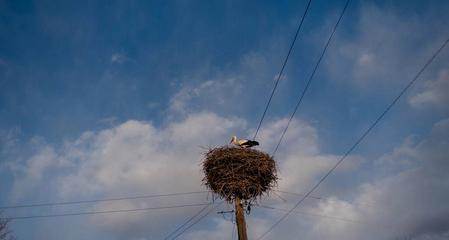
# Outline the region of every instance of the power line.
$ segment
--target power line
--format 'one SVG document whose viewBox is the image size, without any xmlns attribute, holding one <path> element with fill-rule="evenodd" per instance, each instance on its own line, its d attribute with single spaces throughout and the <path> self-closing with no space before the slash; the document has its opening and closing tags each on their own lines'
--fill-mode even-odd
<svg viewBox="0 0 449 240">
<path fill-rule="evenodd" d="M 170 206 L 154 207 L 141 208 L 129 209 L 111 210 L 99 211 L 79 212 L 71 213 L 56 214 L 40 215 L 25 216 L 11 217 L 6 218 L 12 220 L 26 219 L 43 218 L 60 217 L 73 216 L 88 215 L 103 214 L 118 213 L 131 212 L 146 211 L 150 210 L 171 209 L 176 208 L 193 207 L 198 206 L 211 205 L 211 203 L 201 203 L 197 204 L 193 204 L 175 205 Z"/>
<path fill-rule="evenodd" d="M 0 210 L 6 209 L 25 208 L 42 207 L 47 206 L 70 205 L 89 203 L 101 202 L 116 201 L 129 200 L 142 199 L 162 197 L 175 196 L 196 194 L 205 193 L 211 191 L 194 191 L 190 192 L 171 193 L 165 194 L 143 195 L 134 196 L 115 198 L 106 198 L 102 199 L 84 200 L 72 201 L 62 202 L 40 203 L 19 205 L 5 206 L 0 207 Z M 282 190 L 273 190 L 276 192 L 294 195 L 303 196 L 306 194 L 302 193 L 290 192 Z M 318 200 L 328 200 L 328 198 L 321 197 L 312 195 L 307 198 Z"/>
<path fill-rule="evenodd" d="M 68 205 L 72 205 L 90 203 L 102 202 L 117 201 L 130 200 L 143 199 L 163 197 L 177 196 L 198 194 L 210 192 L 211 191 L 193 191 L 191 192 L 185 192 L 173 193 L 161 194 L 145 195 L 129 196 L 114 198 L 93 199 L 91 200 L 80 200 L 74 201 L 58 202 L 38 203 L 26 204 L 6 206 L 0 206 L 0 210 L 8 209 L 25 208 L 42 207 L 49 206 Z M 277 192 L 298 195 L 305 195 L 303 194 L 290 192 L 278 190 L 274 190 Z M 316 199 L 321 199 L 321 197 L 313 196 L 309 196 L 309 198 Z"/>
<path fill-rule="evenodd" d="M 297 195 L 302 196 L 306 194 L 291 192 L 280 190 L 275 190 L 273 191 L 286 194 Z M 323 197 L 313 196 L 309 196 L 308 198 L 319 200 L 323 200 L 324 199 Z"/>
<path fill-rule="evenodd" d="M 98 202 L 117 201 L 126 200 L 143 199 L 152 198 L 165 197 L 172 196 L 189 195 L 203 193 L 208 192 L 210 191 L 194 191 L 192 192 L 184 192 L 174 193 L 162 194 L 146 195 L 134 196 L 115 198 L 96 199 L 92 200 L 69 201 L 63 202 L 38 203 L 32 204 L 27 204 L 8 206 L 2 206 L 1 205 L 0 210 L 7 209 L 20 208 L 41 207 L 46 206 L 67 205 L 76 204 L 93 203 Z"/>
<path fill-rule="evenodd" d="M 203 212 L 206 208 L 210 206 L 211 205 L 205 205 L 204 207 L 200 209 L 201 210 L 197 212 L 197 213 L 192 216 L 186 221 L 181 225 L 169 234 L 164 238 L 165 240 L 168 239 L 177 232 L 189 223 L 195 218 Z"/>
<path fill-rule="evenodd" d="M 313 78 L 324 56 L 333 37 L 342 18 L 349 4 L 350 0 L 347 0 L 345 5 L 333 29 L 331 34 L 328 39 L 322 52 L 316 64 L 315 65 L 313 70 L 307 82 L 305 87 L 302 92 L 294 109 L 280 138 L 274 150 L 272 155 L 274 156 L 276 153 L 288 129 L 290 124 L 300 105 L 306 93 L 309 88 Z"/>
<path fill-rule="evenodd" d="M 361 223 L 359 222 L 354 220 L 343 218 L 331 216 L 318 214 L 299 211 L 296 210 L 292 212 L 305 215 L 307 215 L 319 217 L 328 218 L 337 220 L 342 221 L 354 223 Z M 263 205 L 259 205 L 259 207 L 263 208 L 287 212 L 290 210 L 288 209 L 279 208 Z"/>
<path fill-rule="evenodd" d="M 420 76 L 425 69 L 429 66 L 441 51 L 442 51 L 449 41 L 449 37 L 438 49 L 424 65 L 418 72 L 415 76 L 402 90 L 393 100 L 374 122 L 370 126 L 346 152 L 334 166 L 319 180 L 317 184 L 314 185 L 311 190 L 307 192 L 305 196 L 300 199 L 292 208 L 277 221 L 263 234 L 257 239 L 261 239 L 267 235 L 270 232 L 281 222 L 288 216 L 290 215 L 292 211 L 298 207 L 311 193 L 330 175 L 362 141 L 369 133 L 380 121 L 389 111 L 403 95 L 413 84 Z"/>
<path fill-rule="evenodd" d="M 337 202 L 337 200 L 335 200 L 329 197 L 321 197 L 315 196 L 311 195 L 313 196 L 308 196 L 309 199 L 312 199 L 322 201 Z M 375 207 L 376 203 L 372 202 L 368 202 L 364 201 L 363 202 L 357 201 L 356 204 L 359 205 L 369 207 Z M 304 196 L 306 194 L 300 193 L 291 192 L 279 190 L 273 190 L 280 193 L 281 193 L 300 196 Z M 353 204 L 355 203 L 350 203 Z"/>
<path fill-rule="evenodd" d="M 207 213 L 203 215 L 194 222 L 191 224 L 189 226 L 179 233 L 173 238 L 171 239 L 173 240 L 177 238 L 183 234 L 189 229 L 195 225 L 199 222 L 204 218 L 210 214 L 215 208 L 223 204 L 225 202 L 221 202 L 221 203 L 212 207 Z"/>
<path fill-rule="evenodd" d="M 302 26 L 306 15 L 309 9 L 310 3 L 311 5 L 311 0 L 309 0 L 305 10 L 302 16 L 295 34 L 287 54 L 280 71 L 277 77 L 277 79 L 274 86 L 261 118 L 260 120 L 254 136 L 253 139 L 254 141 L 256 138 L 258 133 L 266 114 L 273 97 L 276 89 L 277 89 L 278 84 L 283 74 L 283 72 L 290 56 Z"/>
<path fill-rule="evenodd" d="M 339 217 L 326 215 L 313 213 L 295 210 L 293 212 L 298 214 L 324 218 L 332 219 L 334 220 L 347 222 L 355 224 L 372 225 L 374 224 L 370 222 L 368 222 L 355 220 Z M 288 209 L 278 208 L 270 206 L 263 205 L 259 205 L 259 207 L 263 207 L 262 208 L 275 210 L 287 212 L 290 210 Z M 380 226 L 384 227 L 388 227 L 385 225 L 380 225 Z"/>
</svg>

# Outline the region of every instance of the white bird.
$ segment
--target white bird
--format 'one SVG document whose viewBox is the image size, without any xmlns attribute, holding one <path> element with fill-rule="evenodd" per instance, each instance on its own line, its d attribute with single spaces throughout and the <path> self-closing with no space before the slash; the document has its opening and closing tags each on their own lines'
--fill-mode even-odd
<svg viewBox="0 0 449 240">
<path fill-rule="evenodd" d="M 260 144 L 256 141 L 244 139 L 237 139 L 237 137 L 235 136 L 233 136 L 230 143 L 231 143 L 237 146 L 244 148 L 251 148 L 251 147 L 259 145 Z"/>
</svg>

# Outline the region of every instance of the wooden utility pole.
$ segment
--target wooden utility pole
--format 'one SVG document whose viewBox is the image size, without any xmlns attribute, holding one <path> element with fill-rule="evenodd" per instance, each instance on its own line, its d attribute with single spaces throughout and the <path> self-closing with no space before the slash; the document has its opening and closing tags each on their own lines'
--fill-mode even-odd
<svg viewBox="0 0 449 240">
<path fill-rule="evenodd" d="M 244 210 L 242 206 L 241 201 L 237 196 L 235 199 L 235 217 L 237 226 L 238 234 L 238 239 L 241 240 L 248 240 L 247 235 L 245 218 L 244 214 L 245 214 Z"/>
</svg>

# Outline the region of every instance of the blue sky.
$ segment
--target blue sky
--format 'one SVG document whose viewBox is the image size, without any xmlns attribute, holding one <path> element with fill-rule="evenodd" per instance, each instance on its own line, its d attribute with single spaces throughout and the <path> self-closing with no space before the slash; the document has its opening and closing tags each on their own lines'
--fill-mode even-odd
<svg viewBox="0 0 449 240">
<path fill-rule="evenodd" d="M 307 1 L 187 1 L 0 1 L 0 189 L 0 205 L 192 191 L 203 189 L 198 163 L 201 158 L 202 147 L 227 144 L 231 135 L 252 137 Z M 280 169 L 280 189 L 300 193 L 308 190 L 383 110 L 449 35 L 447 29 L 449 4 L 443 1 L 352 1 L 349 6 L 277 156 Z M 314 213 L 376 223 L 395 222 L 397 231 L 387 230 L 378 235 L 378 229 L 315 218 L 292 216 L 267 238 L 289 239 L 303 231 L 305 239 L 358 239 L 370 232 L 374 239 L 391 239 L 407 236 L 417 239 L 445 239 L 448 235 L 447 178 L 441 171 L 448 170 L 449 108 L 449 50 L 445 48 L 417 82 L 342 166 L 315 193 L 329 200 L 321 202 L 307 201 L 303 209 Z M 345 2 L 313 0 L 299 37 L 261 129 L 260 149 L 271 152 Z M 197 209 L 108 216 L 26 220 L 13 221 L 12 228 L 19 239 L 94 239 L 159 239 Z M 9 216 L 148 206 L 167 203 L 203 202 L 208 199 L 202 195 L 194 197 L 51 208 L 8 210 L 3 214 Z M 219 216 L 211 216 L 184 235 L 185 239 L 228 239 L 233 225 Z M 256 209 L 249 217 L 250 235 L 260 235 L 280 214 Z M 266 197 L 267 204 L 287 208 L 297 201 L 293 196 L 284 196 L 286 203 L 275 197 Z M 381 214 L 359 207 L 368 201 L 391 214 Z M 408 208 L 397 208 L 404 200 L 410 200 Z M 429 199 L 421 199 L 422 194 L 429 194 Z M 432 208 L 424 202 L 433 202 Z"/>
</svg>

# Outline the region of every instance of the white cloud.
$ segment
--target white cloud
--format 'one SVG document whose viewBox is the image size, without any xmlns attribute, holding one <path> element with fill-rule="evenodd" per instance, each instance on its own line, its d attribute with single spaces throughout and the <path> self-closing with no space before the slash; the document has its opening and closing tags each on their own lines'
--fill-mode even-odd
<svg viewBox="0 0 449 240">
<path fill-rule="evenodd" d="M 113 126 L 117 121 L 118 120 L 117 117 L 112 116 L 110 117 L 103 118 L 97 121 L 99 124 L 107 126 Z"/>
<path fill-rule="evenodd" d="M 393 151 L 390 156 L 384 158 L 390 161 L 383 164 L 397 164 L 391 161 L 403 161 L 404 156 L 413 162 L 413 166 L 407 164 L 407 168 L 384 177 L 380 175 L 378 179 L 360 186 L 358 195 L 353 203 L 349 203 L 342 201 L 333 201 L 321 202 L 313 211 L 347 218 L 366 224 L 347 224 L 339 225 L 335 222 L 331 227 L 323 221 L 323 228 L 316 232 L 326 239 L 396 239 L 407 235 L 411 239 L 430 239 L 429 236 L 442 239 L 449 233 L 449 208 L 447 204 L 449 197 L 447 190 L 449 186 L 449 178 L 446 173 L 449 168 L 448 155 L 449 144 L 447 140 L 449 136 L 449 118 L 436 124 L 430 136 L 426 139 L 414 145 L 407 142 L 397 150 Z M 375 206 L 370 206 L 365 203 L 371 203 Z M 314 225 L 319 228 L 320 222 Z M 406 152 L 402 150 L 409 148 Z"/>
<path fill-rule="evenodd" d="M 21 133 L 21 129 L 17 127 L 15 127 L 10 129 L 4 130 L 5 129 L 0 129 L 0 156 L 5 157 L 13 151 L 16 147 L 17 146 L 19 137 Z M 0 163 L 0 168 L 4 164 L 6 163 L 2 161 Z"/>
<path fill-rule="evenodd" d="M 214 226 L 210 229 L 205 229 L 194 231 L 187 233 L 184 239 L 189 239 L 193 240 L 198 239 L 208 239 L 225 240 L 232 239 L 231 235 L 232 235 L 233 224 L 231 221 L 227 221 L 223 219 L 217 218 L 212 218 L 212 219 L 208 221 Z"/>
<path fill-rule="evenodd" d="M 150 193 L 183 192 L 201 189 L 201 172 L 199 162 L 206 147 L 226 144 L 232 134 L 247 137 L 251 134 L 244 119 L 219 115 L 235 106 L 244 105 L 241 109 L 251 109 L 252 97 L 259 96 L 261 87 L 273 82 L 260 80 L 271 80 L 273 66 L 264 54 L 250 53 L 241 58 L 240 75 L 219 75 L 197 85 L 185 85 L 170 99 L 168 112 L 170 116 L 160 127 L 150 122 L 130 120 L 120 124 L 110 121 L 115 126 L 99 131 L 87 131 L 75 139 L 60 145 L 42 144 L 35 153 L 24 163 L 13 166 L 15 199 L 35 194 L 35 199 L 72 200 L 135 195 Z M 353 220 L 355 223 L 320 217 L 291 216 L 267 238 L 290 239 L 300 235 L 307 239 L 393 239 L 404 234 L 418 239 L 443 238 L 448 235 L 447 222 L 447 175 L 447 140 L 449 136 L 447 120 L 437 124 L 429 140 L 418 142 L 408 140 L 389 154 L 376 161 L 377 170 L 388 169 L 396 171 L 382 171 L 377 180 L 369 181 L 360 186 L 358 182 L 353 183 L 355 194 L 354 203 L 334 196 L 324 201 L 307 201 L 299 210 L 314 214 Z M 410 72 L 427 54 L 430 47 L 425 46 L 415 51 L 415 43 L 401 45 L 421 24 L 415 21 L 399 17 L 394 13 L 372 6 L 363 6 L 356 34 L 337 49 L 337 54 L 326 61 L 329 73 L 364 89 L 376 88 L 384 84 L 390 86 Z M 322 153 L 317 129 L 307 122 L 296 119 L 292 123 L 276 156 L 280 173 L 280 189 L 296 192 L 306 192 L 339 159 L 339 155 Z M 195 213 L 200 208 L 186 208 L 171 210 L 142 212 L 131 214 L 98 215 L 87 218 L 93 230 L 106 233 L 113 239 L 159 239 Z M 91 206 L 90 210 L 127 209 L 208 201 L 206 194 L 174 198 L 167 198 L 104 203 Z M 185 239 L 229 239 L 233 224 L 220 218 L 208 218 L 184 235 Z M 428 82 L 420 93 L 412 97 L 410 101 L 413 106 L 420 107 L 430 104 L 441 104 L 448 100 L 443 95 L 448 73 L 436 80 Z M 288 119 L 278 119 L 264 123 L 259 139 L 262 149 L 271 153 Z M 250 236 L 259 236 L 280 216 L 279 212 L 266 212 L 249 216 L 248 222 Z M 361 157 L 350 156 L 333 174 L 342 174 L 360 170 Z M 274 206 L 287 209 L 298 200 L 297 195 L 286 202 L 266 200 Z M 110 61 L 114 63 L 122 63 L 127 60 L 127 56 L 117 53 L 112 55 Z M 338 182 L 332 182 L 333 186 L 342 188 Z M 377 207 L 366 207 L 371 203 Z"/>
<path fill-rule="evenodd" d="M 278 39 L 267 41 L 266 47 L 262 51 L 254 52 L 249 52 L 243 55 L 237 63 L 224 67 L 226 69 L 214 69 L 208 73 L 204 73 L 206 70 L 202 68 L 195 73 L 190 75 L 181 77 L 181 82 L 186 82 L 189 84 L 179 84 L 180 80 L 178 79 L 172 82 L 172 86 L 178 88 L 170 100 L 167 112 L 170 116 L 170 119 L 184 117 L 189 114 L 201 111 L 206 111 L 213 112 L 224 115 L 232 115 L 247 116 L 256 111 L 264 111 L 260 104 L 268 96 L 276 78 L 278 67 L 272 62 L 281 62 L 283 56 L 279 52 L 280 44 L 285 42 Z M 291 96 L 288 94 L 276 94 L 276 98 L 272 103 L 272 109 L 283 106 L 284 101 L 291 101 Z M 288 84 L 279 84 L 277 92 L 284 92 L 288 90 Z M 281 82 L 286 82 L 285 72 Z"/>
<path fill-rule="evenodd" d="M 305 239 L 382 239 L 386 240 L 395 239 L 445 239 L 449 232 L 449 208 L 447 204 L 449 200 L 449 178 L 446 173 L 449 168 L 448 156 L 449 142 L 449 118 L 435 124 L 432 131 L 428 137 L 418 142 L 413 138 L 408 138 L 400 145 L 390 153 L 380 158 L 373 167 L 367 170 L 376 177 L 363 183 L 353 183 L 355 194 L 351 201 L 341 199 L 342 197 L 333 196 L 319 200 L 309 200 L 305 202 L 296 210 L 304 213 L 299 215 L 294 212 L 280 225 L 269 234 L 266 239 L 280 238 L 285 239 L 295 238 L 299 233 Z M 314 183 L 314 179 L 299 178 L 290 172 L 296 171 L 298 176 L 311 174 L 311 178 L 321 176 L 323 169 L 328 169 L 329 166 L 313 170 L 313 161 L 323 156 L 319 155 L 314 159 L 308 159 L 306 164 L 297 157 L 297 165 L 287 166 L 291 162 L 287 159 L 281 166 L 282 177 L 294 183 L 295 189 L 301 189 L 304 183 Z M 289 209 L 298 200 L 298 196 L 294 197 L 284 196 L 286 202 L 269 200 L 264 202 L 272 206 L 285 209 Z M 252 216 L 252 220 L 269 221 L 260 232 L 264 232 L 281 215 L 271 212 L 261 215 Z M 313 135 L 313 129 L 308 133 L 303 128 L 302 136 L 309 134 Z M 301 171 L 301 167 L 309 169 L 305 173 Z M 306 145 L 296 145 L 302 149 Z M 309 141 L 315 138 L 308 136 Z M 283 173 L 282 169 L 289 169 Z M 391 169 L 386 173 L 384 169 Z M 336 184 L 337 189 L 342 187 Z"/>
<path fill-rule="evenodd" d="M 31 146 L 35 149 L 35 153 L 24 163 L 13 161 L 8 163 L 7 166 L 12 169 L 16 179 L 14 182 L 13 188 L 10 198 L 15 201 L 29 196 L 28 194 L 38 188 L 44 187 L 44 183 L 47 179 L 45 178 L 47 173 L 52 169 L 61 168 L 67 164 L 65 158 L 59 158 L 53 146 L 49 145 L 41 138 L 36 137 L 31 140 Z"/>
<path fill-rule="evenodd" d="M 218 73 L 202 83 L 182 86 L 169 103 L 169 118 L 159 126 L 150 122 L 131 120 L 119 124 L 112 118 L 99 120 L 110 125 L 100 131 L 86 131 L 77 138 L 61 143 L 49 144 L 44 141 L 34 145 L 35 153 L 25 161 L 8 165 L 14 174 L 12 200 L 50 201 L 89 199 L 159 193 L 193 191 L 201 189 L 200 157 L 207 147 L 226 144 L 230 135 L 251 136 L 251 131 L 246 130 L 249 124 L 243 119 L 223 114 L 238 105 L 240 111 L 256 111 L 272 83 L 272 77 L 280 67 L 272 63 L 281 61 L 279 41 L 263 53 L 250 52 L 241 58 L 240 66 L 230 74 Z M 337 190 L 355 191 L 354 202 L 335 196 L 320 201 L 308 200 L 297 210 L 312 214 L 291 216 L 270 234 L 267 239 L 291 239 L 301 236 L 305 239 L 392 239 L 403 236 L 410 236 L 414 239 L 447 239 L 449 233 L 448 226 L 448 157 L 449 119 L 436 124 L 427 140 L 418 141 L 410 138 L 390 153 L 375 161 L 374 168 L 367 170 L 360 166 L 362 157 L 350 156 L 333 174 L 349 174 L 353 171 L 367 171 L 376 177 L 360 186 L 355 180 L 351 190 L 343 189 L 336 178 L 328 179 Z M 425 30 L 427 25 L 412 17 L 402 17 L 396 12 L 364 4 L 355 31 L 348 39 L 334 39 L 340 44 L 333 44 L 336 54 L 327 53 L 325 62 L 332 79 L 338 79 L 374 94 L 379 93 L 378 88 L 390 87 L 409 78 L 430 54 L 439 39 Z M 292 123 L 276 156 L 280 173 L 279 185 L 281 189 L 299 193 L 307 191 L 341 156 L 322 152 L 317 127 L 296 118 Z M 200 207 L 121 214 L 97 215 L 80 219 L 92 228 L 82 232 L 103 232 L 111 239 L 159 239 L 198 211 Z M 177 197 L 102 203 L 91 206 L 78 206 L 74 211 L 142 208 L 209 201 L 206 194 Z M 426 82 L 417 94 L 410 98 L 410 104 L 418 109 L 430 106 L 447 110 L 448 72 L 443 70 L 437 79 Z M 184 235 L 184 239 L 229 239 L 233 224 L 216 216 L 207 218 Z M 261 149 L 271 153 L 288 119 L 268 120 L 264 124 L 260 133 Z M 263 212 L 257 207 L 247 220 L 250 236 L 260 236 L 283 212 Z M 79 239 L 79 229 L 70 227 L 66 232 L 54 233 L 54 239 Z M 299 199 L 296 195 L 283 202 L 269 198 L 265 200 L 274 206 L 287 209 Z M 122 64 L 132 59 L 121 53 L 114 53 L 110 58 L 111 63 Z M 289 94 L 277 95 L 272 107 L 276 108 L 276 100 L 291 100 Z M 49 239 L 46 231 L 39 231 L 35 237 Z M 433 37 L 423 45 L 419 36 Z M 347 219 L 355 222 L 322 217 L 318 215 Z M 149 103 L 148 108 L 153 108 L 155 104 Z M 67 210 L 54 208 L 49 211 Z M 281 83 L 280 88 L 289 86 Z M 52 224 L 51 230 L 58 231 Z"/>
<path fill-rule="evenodd" d="M 110 59 L 111 63 L 116 63 L 121 64 L 128 60 L 128 58 L 125 54 L 119 53 L 116 53 L 112 54 Z"/>
<path fill-rule="evenodd" d="M 409 103 L 415 108 L 422 109 L 429 108 L 447 112 L 449 109 L 449 74 L 449 69 L 445 69 L 440 71 L 437 78 L 435 80 L 431 80 L 425 81 L 421 91 L 414 95 L 409 99 Z"/>
<path fill-rule="evenodd" d="M 311 184 L 315 181 L 317 177 L 321 176 L 339 159 L 339 155 L 325 154 L 321 153 L 318 134 L 316 129 L 305 121 L 294 119 L 291 124 L 279 148 L 275 158 L 279 160 L 279 170 L 281 174 L 281 179 L 278 186 L 282 189 L 290 190 L 294 192 L 305 191 L 310 188 Z M 287 124 L 288 119 L 281 119 L 265 125 L 260 134 L 260 141 L 268 153 L 272 153 L 282 132 Z M 336 172 L 352 170 L 360 163 L 360 159 L 355 157 L 350 156 L 345 163 L 338 168 Z"/>
<path fill-rule="evenodd" d="M 130 120 L 114 127 L 96 132 L 87 131 L 77 139 L 66 142 L 59 148 L 46 144 L 30 158 L 16 172 L 15 189 L 27 197 L 44 187 L 51 198 L 64 200 L 133 195 L 145 193 L 160 193 L 193 191 L 201 189 L 202 176 L 200 166 L 201 154 L 205 151 L 204 147 L 222 145 L 227 143 L 231 134 L 237 132 L 245 132 L 246 122 L 237 118 L 224 118 L 208 111 L 188 115 L 185 119 L 171 122 L 159 128 L 148 122 Z M 281 176 L 280 185 L 285 189 L 303 189 L 314 181 L 316 177 L 322 174 L 338 156 L 320 155 L 317 132 L 313 127 L 302 121 L 294 120 L 277 157 Z M 175 227 L 175 223 L 180 223 L 198 209 L 187 208 L 164 211 L 154 211 L 146 213 L 99 215 L 89 219 L 101 231 L 113 233 L 118 239 L 147 237 L 160 238 Z M 154 199 L 97 204 L 90 210 L 124 209 L 203 202 L 207 201 L 206 194 L 173 198 Z M 287 119 L 267 123 L 260 136 L 263 149 L 268 150 L 274 146 L 273 138 L 278 136 Z M 187 235 L 191 239 L 214 232 L 210 236 L 228 231 L 233 225 L 228 222 L 214 221 L 210 224 L 202 225 Z M 268 226 L 269 220 L 257 218 L 253 220 L 267 222 L 262 226 Z M 347 171 L 348 167 L 339 170 Z M 53 181 L 57 184 L 46 184 Z M 262 232 L 262 227 L 257 233 Z"/>
<path fill-rule="evenodd" d="M 86 132 L 77 139 L 66 142 L 61 148 L 41 143 L 39 150 L 22 165 L 15 168 L 15 190 L 26 196 L 44 190 L 54 199 L 87 199 L 105 196 L 123 196 L 144 193 L 182 192 L 200 189 L 202 177 L 199 164 L 203 147 L 226 144 L 231 132 L 244 131 L 246 122 L 236 118 L 224 118 L 212 113 L 203 112 L 189 115 L 185 119 L 168 123 L 163 127 L 157 127 L 150 123 L 131 120 L 111 128 L 96 132 Z M 399 236 L 410 236 L 414 239 L 444 238 L 447 233 L 449 210 L 446 204 L 449 200 L 447 170 L 449 123 L 449 119 L 435 124 L 433 131 L 427 139 L 417 142 L 411 138 L 376 163 L 379 169 L 399 165 L 398 171 L 385 173 L 379 171 L 379 178 L 361 185 L 354 183 L 356 194 L 352 203 L 335 196 L 321 201 L 308 201 L 297 210 L 305 212 L 304 216 L 292 214 L 282 226 L 275 229 L 268 239 L 273 236 L 289 238 L 301 233 L 307 239 L 393 239 Z M 339 156 L 322 154 L 319 145 L 319 137 L 314 127 L 300 120 L 294 120 L 277 157 L 280 174 L 280 188 L 296 192 L 304 192 L 336 162 Z M 133 214 L 121 214 L 99 215 L 88 218 L 95 230 L 115 235 L 117 239 L 161 238 L 196 212 L 199 207 L 171 210 L 142 212 Z M 126 209 L 203 202 L 207 201 L 206 194 L 174 198 L 153 199 L 104 203 L 94 205 L 91 210 Z M 187 233 L 184 239 L 213 239 L 228 238 L 233 224 L 212 216 Z M 282 213 L 270 211 L 262 212 L 256 207 L 256 213 L 247 218 L 251 236 L 260 236 Z M 287 119 L 280 120 L 267 123 L 260 134 L 261 148 L 270 152 Z M 359 170 L 360 159 L 351 157 L 348 163 L 337 169 L 336 174 Z M 298 200 L 297 196 L 288 198 L 286 202 L 267 199 L 262 201 L 276 207 L 287 209 Z"/>
<path fill-rule="evenodd" d="M 159 192 L 166 191 L 170 192 L 183 191 L 183 189 L 198 189 L 200 181 L 198 163 L 200 159 L 201 147 L 223 143 L 230 131 L 243 127 L 245 123 L 238 119 L 225 119 L 211 113 L 200 113 L 190 116 L 181 122 L 175 122 L 163 129 L 158 129 L 149 123 L 137 121 L 128 121 L 111 129 L 101 131 L 80 141 L 82 145 L 91 145 L 76 167 L 75 172 L 63 178 L 61 192 L 70 197 L 78 195 L 78 193 L 73 193 L 74 189 L 85 188 L 84 192 L 90 192 L 94 193 L 116 191 L 115 189 L 121 189 L 125 192 Z M 148 186 L 150 182 L 154 189 Z"/>
<path fill-rule="evenodd" d="M 216 112 L 220 109 L 226 110 L 234 104 L 238 104 L 237 96 L 241 95 L 242 91 L 242 86 L 238 78 L 231 77 L 229 78 L 208 80 L 201 83 L 197 86 L 183 86 L 171 99 L 169 105 L 169 114 L 176 116 L 185 116 L 190 113 L 207 110 Z"/>
<path fill-rule="evenodd" d="M 68 141 L 58 149 L 47 144 L 38 149 L 36 153 L 23 164 L 14 168 L 15 178 L 14 191 L 23 196 L 28 196 L 44 189 L 53 200 L 86 199 L 104 196 L 119 196 L 192 191 L 201 189 L 201 171 L 199 165 L 204 147 L 226 144 L 230 133 L 240 131 L 245 125 L 244 120 L 223 118 L 211 113 L 204 112 L 190 115 L 184 121 L 174 122 L 163 128 L 157 128 L 150 123 L 131 120 L 117 126 L 97 132 L 86 132 L 74 141 Z M 174 223 L 182 221 L 187 215 L 192 214 L 192 208 L 164 211 L 155 211 L 146 213 L 101 215 L 91 218 L 92 223 L 105 231 L 109 231 L 124 238 L 129 237 L 161 236 L 174 227 Z M 165 198 L 136 201 L 124 201 L 96 205 L 93 210 L 140 208 L 143 207 L 198 203 L 208 201 L 205 194 L 174 198 Z M 56 164 L 63 161 L 68 164 Z M 47 184 L 53 181 L 57 184 Z M 153 219 L 158 219 L 157 224 Z"/>
<path fill-rule="evenodd" d="M 429 28 L 432 12 L 428 9 L 422 15 L 410 14 L 405 15 L 398 11 L 391 8 L 379 7 L 371 3 L 363 3 L 360 8 L 358 20 L 351 28 L 352 33 L 338 35 L 332 47 L 326 57 L 325 65 L 330 79 L 339 81 L 353 86 L 358 90 L 364 90 L 364 93 L 372 93 L 377 94 L 382 91 L 401 86 L 411 79 L 425 62 L 441 44 L 446 33 L 444 25 L 438 25 L 434 23 L 432 28 Z"/>
</svg>

